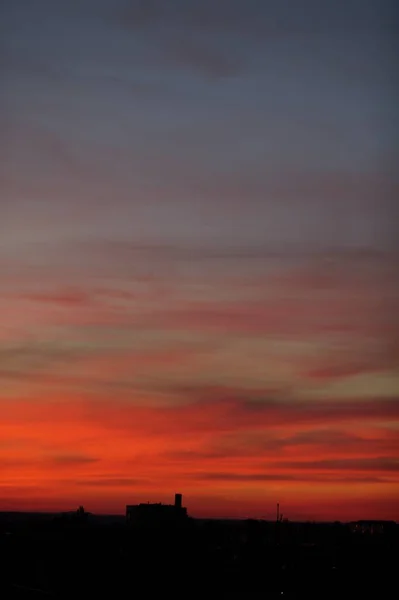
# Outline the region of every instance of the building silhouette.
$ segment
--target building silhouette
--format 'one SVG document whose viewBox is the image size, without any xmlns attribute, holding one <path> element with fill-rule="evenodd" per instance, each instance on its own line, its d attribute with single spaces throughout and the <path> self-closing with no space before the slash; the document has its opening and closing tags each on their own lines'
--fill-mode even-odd
<svg viewBox="0 0 399 600">
<path fill-rule="evenodd" d="M 182 506 L 182 494 L 176 493 L 174 504 L 150 503 L 142 503 L 135 505 L 126 505 L 126 520 L 129 525 L 141 527 L 160 527 L 180 524 L 186 521 L 187 517 L 187 509 Z"/>
<path fill-rule="evenodd" d="M 351 522 L 349 525 L 352 532 L 359 534 L 381 535 L 385 533 L 388 533 L 396 528 L 396 524 L 394 521 L 380 520 L 358 520 L 360 521 Z"/>
</svg>

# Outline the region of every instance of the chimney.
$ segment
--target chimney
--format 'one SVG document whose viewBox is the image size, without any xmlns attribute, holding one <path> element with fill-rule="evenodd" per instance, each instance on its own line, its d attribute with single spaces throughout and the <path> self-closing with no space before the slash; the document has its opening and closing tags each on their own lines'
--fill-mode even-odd
<svg viewBox="0 0 399 600">
<path fill-rule="evenodd" d="M 176 493 L 175 496 L 175 508 L 179 510 L 182 508 L 182 494 L 178 493 Z"/>
</svg>

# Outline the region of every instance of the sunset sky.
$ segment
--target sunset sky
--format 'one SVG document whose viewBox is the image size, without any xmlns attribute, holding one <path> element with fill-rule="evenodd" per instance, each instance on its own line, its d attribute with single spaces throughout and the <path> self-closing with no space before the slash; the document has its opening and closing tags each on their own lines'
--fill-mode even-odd
<svg viewBox="0 0 399 600">
<path fill-rule="evenodd" d="M 276 501 L 289 519 L 399 518 L 399 260 L 397 58 L 398 17 L 394 0 L 1 0 L 0 15 L 0 510 L 70 510 L 82 503 L 88 511 L 123 513 L 126 505 L 142 501 L 173 501 L 174 492 L 182 492 L 190 515 L 274 517 Z"/>
</svg>

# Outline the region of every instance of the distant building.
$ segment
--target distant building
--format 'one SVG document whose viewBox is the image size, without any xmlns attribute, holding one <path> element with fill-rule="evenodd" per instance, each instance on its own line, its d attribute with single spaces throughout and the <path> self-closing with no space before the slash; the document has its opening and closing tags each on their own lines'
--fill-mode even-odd
<svg viewBox="0 0 399 600">
<path fill-rule="evenodd" d="M 62 513 L 58 515 L 54 518 L 54 521 L 61 524 L 61 523 L 71 525 L 77 525 L 87 523 L 90 515 L 90 513 L 86 512 L 83 506 L 79 506 L 79 508 L 75 511 L 71 511 Z"/>
<path fill-rule="evenodd" d="M 159 503 L 142 503 L 135 505 L 126 505 L 126 519 L 128 524 L 134 526 L 157 527 L 180 524 L 187 519 L 187 509 L 182 506 L 182 495 L 177 493 L 175 496 L 175 503 L 170 505 Z"/>
<path fill-rule="evenodd" d="M 364 534 L 382 534 L 391 531 L 396 528 L 396 524 L 394 521 L 374 520 L 361 520 L 354 522 L 350 523 L 350 528 L 353 533 Z"/>
</svg>

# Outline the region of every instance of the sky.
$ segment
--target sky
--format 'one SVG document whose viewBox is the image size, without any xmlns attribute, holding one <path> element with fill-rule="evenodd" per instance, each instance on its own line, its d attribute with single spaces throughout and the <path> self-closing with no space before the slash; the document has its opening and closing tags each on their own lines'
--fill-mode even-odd
<svg viewBox="0 0 399 600">
<path fill-rule="evenodd" d="M 329 519 L 380 518 L 399 519 L 399 295 L 397 91 L 398 12 L 394 0 L 297 1 L 246 0 L 2 0 L 0 14 L 0 510 L 70 510 L 82 504 L 92 512 L 124 513 L 125 505 L 143 501 L 170 501 L 180 491 L 191 515 L 274 518 L 276 502 L 288 519 Z"/>
</svg>

